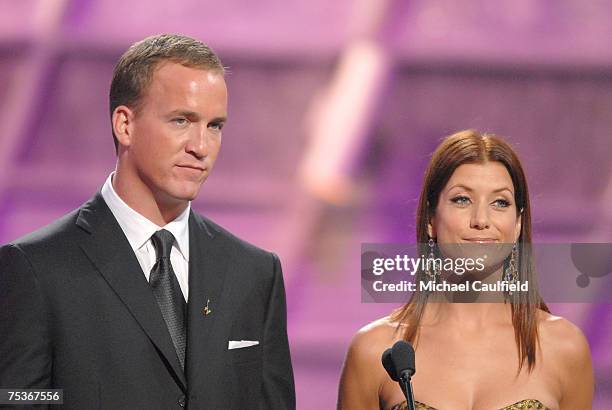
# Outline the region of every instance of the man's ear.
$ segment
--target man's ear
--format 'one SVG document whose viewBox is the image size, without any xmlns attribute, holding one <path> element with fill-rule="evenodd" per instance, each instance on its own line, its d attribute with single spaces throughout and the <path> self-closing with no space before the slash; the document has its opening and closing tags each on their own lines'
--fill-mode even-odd
<svg viewBox="0 0 612 410">
<path fill-rule="evenodd" d="M 130 108 L 124 105 L 120 105 L 113 110 L 112 121 L 111 120 L 114 134 L 118 141 L 120 146 L 129 146 L 132 142 L 132 133 L 133 129 L 134 113 Z"/>
</svg>

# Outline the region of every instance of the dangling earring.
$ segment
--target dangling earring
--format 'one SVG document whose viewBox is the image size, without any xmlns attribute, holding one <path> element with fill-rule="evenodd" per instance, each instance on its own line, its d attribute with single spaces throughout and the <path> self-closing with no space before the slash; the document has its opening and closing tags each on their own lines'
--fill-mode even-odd
<svg viewBox="0 0 612 410">
<path fill-rule="evenodd" d="M 518 271 L 517 267 L 518 259 L 518 250 L 515 242 L 512 249 L 510 259 L 508 263 L 504 268 L 503 275 L 502 273 L 502 278 L 507 284 L 512 285 L 516 283 L 518 278 Z M 513 295 L 513 291 L 508 289 L 508 295 L 511 296 Z"/>
<path fill-rule="evenodd" d="M 426 268 L 425 272 L 430 282 L 436 283 L 437 279 L 440 275 L 440 269 L 436 266 L 435 259 L 435 241 L 430 237 L 428 241 L 429 252 L 427 257 L 426 264 Z M 431 266 L 430 264 L 431 261 Z"/>
</svg>

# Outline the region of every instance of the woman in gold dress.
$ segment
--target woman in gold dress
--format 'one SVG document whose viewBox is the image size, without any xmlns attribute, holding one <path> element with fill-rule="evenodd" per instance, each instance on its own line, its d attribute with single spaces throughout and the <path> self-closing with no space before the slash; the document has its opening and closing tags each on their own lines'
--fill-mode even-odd
<svg viewBox="0 0 612 410">
<path fill-rule="evenodd" d="M 431 303 L 440 295 L 416 291 L 405 306 L 363 328 L 354 336 L 347 353 L 340 382 L 338 409 L 405 409 L 406 402 L 398 384 L 390 379 L 381 364 L 381 353 L 399 340 L 405 340 L 415 345 L 417 373 L 412 377 L 416 409 L 469 409 L 478 410 L 551 409 L 574 410 L 591 409 L 594 385 L 589 347 L 583 333 L 567 320 L 551 315 L 535 285 L 533 264 L 526 255 L 531 249 L 531 214 L 526 178 L 517 155 L 509 145 L 498 137 L 469 130 L 450 135 L 434 152 L 425 175 L 417 213 L 417 243 L 438 247 L 447 244 L 513 244 L 512 250 L 503 263 L 491 269 L 483 281 L 532 281 L 528 291 L 503 295 L 503 303 Z M 431 272 L 418 272 L 417 280 L 431 280 Z"/>
</svg>

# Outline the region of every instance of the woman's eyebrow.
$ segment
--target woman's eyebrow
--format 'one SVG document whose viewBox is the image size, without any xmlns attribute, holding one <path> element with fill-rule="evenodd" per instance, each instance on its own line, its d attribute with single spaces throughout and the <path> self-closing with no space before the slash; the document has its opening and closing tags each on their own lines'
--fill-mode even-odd
<svg viewBox="0 0 612 410">
<path fill-rule="evenodd" d="M 496 193 L 504 191 L 507 191 L 513 195 L 514 195 L 514 193 L 512 189 L 508 187 L 504 187 L 497 189 L 492 192 Z"/>
<path fill-rule="evenodd" d="M 449 191 L 455 188 L 461 188 L 469 192 L 473 192 L 475 190 L 463 184 L 457 184 L 452 186 L 447 190 Z M 514 194 L 513 190 L 509 187 L 505 186 L 499 188 L 492 191 L 494 193 L 496 193 L 504 191 L 509 191 L 509 193 Z"/>
<path fill-rule="evenodd" d="M 467 191 L 472 192 L 473 190 L 473 189 L 465 185 L 461 184 L 456 184 L 448 188 L 448 192 L 449 191 L 455 188 L 462 188 L 466 190 Z"/>
</svg>

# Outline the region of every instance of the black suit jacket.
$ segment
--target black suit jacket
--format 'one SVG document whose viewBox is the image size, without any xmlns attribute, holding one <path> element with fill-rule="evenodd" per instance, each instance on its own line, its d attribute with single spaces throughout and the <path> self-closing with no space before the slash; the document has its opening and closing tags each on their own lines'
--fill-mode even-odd
<svg viewBox="0 0 612 410">
<path fill-rule="evenodd" d="M 0 388 L 64 388 L 64 409 L 167 409 L 187 407 L 191 409 L 295 409 L 294 383 L 286 330 L 286 309 L 281 267 L 277 257 L 242 241 L 210 221 L 192 212 L 189 217 L 189 290 L 186 364 L 183 372 L 152 291 L 126 238 L 99 192 L 86 204 L 52 224 L 0 249 Z M 229 340 L 254 340 L 260 343 L 252 347 L 228 350 Z M 210 313 L 203 312 L 208 300 Z"/>
</svg>

